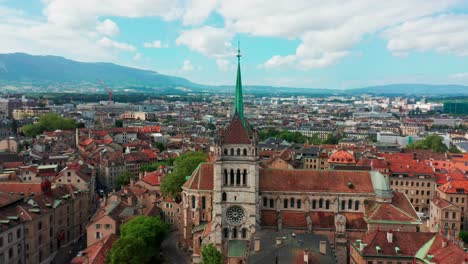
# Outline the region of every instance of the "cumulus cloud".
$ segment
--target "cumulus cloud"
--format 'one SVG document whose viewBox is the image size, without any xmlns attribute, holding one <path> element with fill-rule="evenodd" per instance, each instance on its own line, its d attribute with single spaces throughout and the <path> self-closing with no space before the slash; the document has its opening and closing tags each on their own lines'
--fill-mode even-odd
<svg viewBox="0 0 468 264">
<path fill-rule="evenodd" d="M 163 47 L 167 48 L 169 46 L 166 44 L 162 45 L 164 44 L 159 40 L 155 40 L 151 42 L 144 42 L 143 46 L 146 48 L 163 48 Z"/>
<path fill-rule="evenodd" d="M 176 45 L 186 45 L 189 49 L 211 57 L 220 58 L 232 55 L 234 54 L 235 50 L 230 43 L 233 37 L 233 33 L 224 28 L 219 28 L 208 26 L 204 26 L 202 27 L 183 31 L 180 35 L 176 40 Z"/>
<path fill-rule="evenodd" d="M 203 23 L 209 15 L 215 8 L 218 4 L 218 0 L 191 0 L 186 2 L 185 10 L 182 17 L 182 21 L 184 25 L 194 25 Z"/>
<path fill-rule="evenodd" d="M 114 36 L 119 34 L 120 31 L 119 28 L 116 23 L 109 19 L 105 19 L 103 22 L 99 22 L 96 28 L 98 32 L 104 35 L 110 36 Z"/>
<path fill-rule="evenodd" d="M 455 54 L 463 56 L 468 56 L 468 15 L 448 14 L 444 14 L 434 17 L 426 17 L 406 22 L 400 25 L 385 31 L 382 36 L 388 40 L 387 48 L 396 55 L 401 54 L 406 54 L 412 51 L 423 51 L 434 50 L 441 53 L 446 53 Z"/>
<path fill-rule="evenodd" d="M 182 67 L 182 71 L 183 71 L 187 72 L 192 71 L 194 70 L 194 66 L 192 64 L 190 60 L 184 60 Z"/>
<path fill-rule="evenodd" d="M 255 36 L 276 37 L 290 39 L 297 39 L 301 41 L 294 54 L 289 54 L 285 56 L 273 55 L 263 66 L 268 68 L 292 65 L 305 69 L 330 66 L 349 54 L 352 47 L 363 39 L 365 35 L 372 34 L 407 21 L 440 12 L 454 6 L 459 1 L 453 0 L 443 1 L 407 0 L 385 1 L 364 0 L 358 1 L 328 1 L 319 3 L 315 1 L 293 0 L 286 2 L 279 2 L 272 5 L 260 0 L 226 0 L 219 3 L 215 10 L 225 19 L 225 28 L 211 29 L 205 27 L 184 31 L 178 39 L 178 44 L 184 44 L 193 50 L 209 56 L 219 57 L 220 51 L 226 49 L 226 42 L 230 41 L 234 33 L 240 33 Z"/>
<path fill-rule="evenodd" d="M 108 48 L 112 48 L 125 51 L 135 51 L 136 49 L 135 47 L 127 43 L 119 42 L 118 42 L 106 37 L 102 37 L 98 42 L 98 44 L 104 47 Z"/>
</svg>

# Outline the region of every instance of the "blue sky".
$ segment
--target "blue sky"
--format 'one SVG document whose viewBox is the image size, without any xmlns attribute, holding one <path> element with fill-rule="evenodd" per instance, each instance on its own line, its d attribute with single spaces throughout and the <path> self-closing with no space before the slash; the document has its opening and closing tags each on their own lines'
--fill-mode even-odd
<svg viewBox="0 0 468 264">
<path fill-rule="evenodd" d="M 363 0 L 355 1 L 333 0 L 326 1 L 308 0 L 271 1 L 257 0 L 57 0 L 0 0 L 0 53 L 23 52 L 44 55 L 57 55 L 81 61 L 102 61 L 157 71 L 161 73 L 185 77 L 195 82 L 207 84 L 233 84 L 235 76 L 235 54 L 237 42 L 241 42 L 243 79 L 245 84 L 343 89 L 373 85 L 396 83 L 468 84 L 468 0 L 393 0 Z"/>
</svg>

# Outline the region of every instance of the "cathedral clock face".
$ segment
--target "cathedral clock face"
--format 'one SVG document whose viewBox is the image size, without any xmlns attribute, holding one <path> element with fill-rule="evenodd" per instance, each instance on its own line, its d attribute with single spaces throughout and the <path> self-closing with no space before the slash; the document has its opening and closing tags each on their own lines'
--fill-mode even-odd
<svg viewBox="0 0 468 264">
<path fill-rule="evenodd" d="M 228 208 L 225 214 L 227 219 L 228 223 L 234 225 L 238 225 L 242 223 L 244 219 L 245 215 L 245 212 L 243 208 L 239 206 L 232 206 Z"/>
</svg>

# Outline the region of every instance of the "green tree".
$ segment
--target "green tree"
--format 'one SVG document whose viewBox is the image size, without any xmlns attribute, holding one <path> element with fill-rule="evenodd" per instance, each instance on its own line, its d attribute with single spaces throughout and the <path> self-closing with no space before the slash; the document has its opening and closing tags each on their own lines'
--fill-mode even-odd
<svg viewBox="0 0 468 264">
<path fill-rule="evenodd" d="M 155 142 L 155 145 L 160 151 L 161 152 L 165 150 L 165 147 L 163 143 L 159 142 Z"/>
<path fill-rule="evenodd" d="M 161 185 L 161 190 L 165 196 L 172 195 L 173 197 L 177 197 L 180 195 L 181 187 L 185 182 L 185 178 L 191 174 L 201 162 L 205 162 L 208 158 L 208 154 L 201 152 L 188 152 L 177 158 L 174 162 L 174 167 L 172 172 L 165 177 Z"/>
<path fill-rule="evenodd" d="M 156 263 L 160 263 L 159 255 L 161 244 L 164 239 L 167 235 L 170 227 L 158 217 L 142 216 L 138 216 L 124 224 L 121 229 L 121 235 L 120 237 L 113 246 L 109 254 L 108 261 L 111 264 L 135 264 Z"/>
<path fill-rule="evenodd" d="M 123 127 L 123 121 L 118 119 L 116 119 L 115 122 L 115 127 Z"/>
<path fill-rule="evenodd" d="M 322 140 L 320 138 L 318 133 L 316 133 L 312 135 L 313 136 L 309 138 L 309 143 L 313 145 L 318 145 L 322 144 Z"/>
<path fill-rule="evenodd" d="M 459 238 L 465 242 L 466 243 L 468 243 L 468 231 L 463 231 L 462 229 L 459 233 Z"/>
<path fill-rule="evenodd" d="M 432 149 L 434 152 L 443 153 L 447 151 L 447 147 L 446 146 L 443 142 L 443 138 L 442 137 L 435 134 L 433 134 L 427 136 L 423 139 L 410 144 L 406 147 L 409 149 Z"/>
<path fill-rule="evenodd" d="M 324 144 L 329 144 L 333 145 L 338 144 L 339 140 L 343 138 L 339 135 L 330 134 L 326 137 L 328 138 L 324 141 Z"/>
<path fill-rule="evenodd" d="M 125 171 L 119 175 L 116 179 L 116 185 L 117 189 L 120 189 L 122 186 L 127 185 L 130 183 L 130 178 L 131 180 L 132 176 L 128 171 Z M 136 177 L 133 176 L 134 180 Z"/>
<path fill-rule="evenodd" d="M 202 248 L 202 260 L 201 264 L 222 264 L 222 255 L 220 251 L 212 244 L 207 244 L 209 245 L 204 245 Z"/>
<path fill-rule="evenodd" d="M 34 137 L 39 134 L 45 131 L 53 131 L 58 129 L 63 130 L 76 128 L 77 126 L 76 122 L 72 119 L 68 118 L 64 118 L 59 115 L 55 113 L 48 113 L 39 117 L 39 121 L 33 124 L 26 125 L 22 127 L 24 135 L 30 137 Z"/>
<path fill-rule="evenodd" d="M 165 161 L 161 162 L 157 162 L 150 164 L 141 166 L 140 169 L 141 172 L 151 172 L 156 171 L 159 167 L 161 165 L 165 166 L 169 166 L 170 165 L 170 161 Z"/>
<path fill-rule="evenodd" d="M 454 146 L 451 146 L 448 150 L 448 152 L 453 153 L 462 153 L 457 147 L 453 145 Z"/>
</svg>

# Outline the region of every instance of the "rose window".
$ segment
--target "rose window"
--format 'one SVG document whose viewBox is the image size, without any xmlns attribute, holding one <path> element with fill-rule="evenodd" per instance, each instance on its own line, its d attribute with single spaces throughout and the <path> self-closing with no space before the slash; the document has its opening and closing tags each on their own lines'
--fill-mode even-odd
<svg viewBox="0 0 468 264">
<path fill-rule="evenodd" d="M 226 215 L 227 221 L 231 224 L 236 225 L 240 224 L 243 220 L 245 215 L 244 210 L 239 206 L 232 206 L 226 211 Z"/>
</svg>

